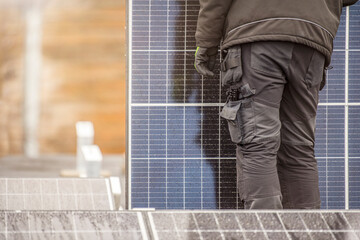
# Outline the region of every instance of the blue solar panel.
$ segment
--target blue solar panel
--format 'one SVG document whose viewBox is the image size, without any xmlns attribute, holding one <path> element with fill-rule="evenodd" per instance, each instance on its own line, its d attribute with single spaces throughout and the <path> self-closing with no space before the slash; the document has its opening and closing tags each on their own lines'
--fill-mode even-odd
<svg viewBox="0 0 360 240">
<path fill-rule="evenodd" d="M 359 50 L 360 48 L 360 4 L 359 2 L 355 5 L 351 6 L 350 10 L 349 19 L 349 48 L 352 50 Z"/>
<path fill-rule="evenodd" d="M 343 9 L 343 13 L 341 17 L 341 20 L 336 37 L 335 38 L 334 45 L 334 49 L 336 50 L 341 49 L 339 50 L 343 50 L 345 49 L 346 39 L 346 16 L 345 9 Z"/>
<path fill-rule="evenodd" d="M 345 50 L 338 50 L 333 52 L 331 64 L 334 68 L 328 71 L 328 76 L 327 83 L 324 88 L 320 93 L 320 103 L 336 103 L 340 102 L 344 103 L 345 99 L 345 86 L 344 82 L 345 76 Z"/>
<path fill-rule="evenodd" d="M 360 106 L 353 106 L 349 108 L 349 170 L 349 182 L 350 198 L 349 200 L 351 209 L 359 209 L 360 207 L 360 148 L 360 129 L 359 125 L 360 119 Z"/>
<path fill-rule="evenodd" d="M 349 54 L 349 102 L 353 103 L 360 102 L 360 74 L 360 49 L 357 53 L 357 51 L 350 51 Z M 360 40 L 360 31 L 358 34 Z"/>
<path fill-rule="evenodd" d="M 129 208 L 186 209 L 214 209 L 239 208 L 239 202 L 237 198 L 236 179 L 235 147 L 230 139 L 226 122 L 218 114 L 225 100 L 224 90 L 220 88 L 219 71 L 214 78 L 202 78 L 194 69 L 195 32 L 199 5 L 198 1 L 182 0 L 151 0 L 147 1 L 129 0 L 129 53 L 130 57 L 129 80 L 129 135 L 128 161 L 129 165 Z M 360 126 L 360 2 L 348 10 L 344 8 L 340 26 L 334 44 L 334 51 L 331 65 L 335 67 L 328 72 L 327 84 L 320 94 L 320 103 L 318 110 L 315 151 L 318 162 L 322 208 L 328 209 L 345 208 L 348 204 L 352 208 L 360 208 L 360 147 Z M 349 196 L 346 186 L 349 182 Z M 345 169 L 348 162 L 350 169 Z M 349 86 L 345 86 L 346 78 Z"/>
<path fill-rule="evenodd" d="M 350 48 L 349 57 L 349 102 L 355 105 L 349 107 L 349 193 L 349 204 L 350 208 L 355 209 L 360 208 L 360 143 L 360 130 L 359 126 L 360 118 L 360 104 L 359 106 L 360 99 L 359 95 L 360 89 L 360 5 L 359 3 L 350 8 L 349 23 L 349 50 Z"/>
<path fill-rule="evenodd" d="M 344 137 L 344 107 L 324 106 L 319 106 L 318 110 L 317 119 L 315 153 L 318 161 L 319 175 L 319 183 L 322 207 L 326 209 L 334 209 L 345 208 L 345 190 L 344 186 L 345 182 L 344 175 L 344 158 L 345 160 L 344 145 L 345 142 Z"/>
</svg>

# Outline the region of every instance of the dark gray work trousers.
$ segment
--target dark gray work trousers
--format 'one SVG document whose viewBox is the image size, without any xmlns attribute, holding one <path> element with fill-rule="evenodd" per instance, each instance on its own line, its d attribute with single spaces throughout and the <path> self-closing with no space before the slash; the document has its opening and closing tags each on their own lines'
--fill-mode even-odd
<svg viewBox="0 0 360 240">
<path fill-rule="evenodd" d="M 317 162 L 314 155 L 315 129 L 315 122 L 320 88 L 324 85 L 324 71 L 325 57 L 319 52 L 307 46 L 288 42 L 257 42 L 237 46 L 230 48 L 222 64 L 222 80 L 224 86 L 230 86 L 229 97 L 220 115 L 227 120 L 232 141 L 237 144 L 237 181 L 240 198 L 244 203 L 245 209 L 313 209 L 320 208 L 320 200 Z"/>
</svg>

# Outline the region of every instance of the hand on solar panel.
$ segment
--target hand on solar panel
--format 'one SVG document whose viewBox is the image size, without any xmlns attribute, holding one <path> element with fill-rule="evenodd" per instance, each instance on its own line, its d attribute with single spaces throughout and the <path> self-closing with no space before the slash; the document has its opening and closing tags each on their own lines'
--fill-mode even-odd
<svg viewBox="0 0 360 240">
<path fill-rule="evenodd" d="M 198 47 L 195 54 L 195 61 L 194 65 L 197 72 L 204 76 L 212 77 L 215 75 L 213 71 L 216 61 L 216 59 L 218 51 L 218 47 L 214 47 L 208 48 Z"/>
</svg>

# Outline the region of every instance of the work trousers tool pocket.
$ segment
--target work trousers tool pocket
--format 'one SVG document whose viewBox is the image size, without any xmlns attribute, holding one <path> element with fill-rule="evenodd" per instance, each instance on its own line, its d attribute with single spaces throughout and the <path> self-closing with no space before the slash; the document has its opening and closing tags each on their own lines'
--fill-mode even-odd
<svg viewBox="0 0 360 240">
<path fill-rule="evenodd" d="M 250 97 L 249 98 L 236 101 L 232 101 L 228 100 L 222 110 L 220 116 L 226 119 L 228 123 L 228 126 L 231 138 L 232 141 L 237 144 L 245 144 L 251 142 L 254 137 L 255 127 L 254 110 L 253 105 L 253 101 Z"/>
<path fill-rule="evenodd" d="M 240 46 L 236 46 L 227 50 L 227 53 L 224 59 L 221 63 L 221 76 L 222 86 L 238 82 L 241 78 L 243 74 L 242 68 L 241 53 L 241 48 Z"/>
<path fill-rule="evenodd" d="M 231 139 L 235 144 L 243 144 L 251 142 L 254 136 L 255 121 L 254 117 L 253 98 L 249 98 L 255 94 L 255 89 L 251 89 L 249 85 L 241 82 L 243 74 L 242 63 L 242 51 L 241 46 L 236 46 L 229 49 L 226 56 L 221 64 L 221 68 L 222 86 L 229 85 L 230 87 L 227 93 L 228 99 L 219 115 L 227 120 Z"/>
</svg>

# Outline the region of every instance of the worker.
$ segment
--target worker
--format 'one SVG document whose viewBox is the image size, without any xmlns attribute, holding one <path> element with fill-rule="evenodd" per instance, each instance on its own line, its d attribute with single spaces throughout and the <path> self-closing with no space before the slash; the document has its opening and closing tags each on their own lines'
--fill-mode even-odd
<svg viewBox="0 0 360 240">
<path fill-rule="evenodd" d="M 325 72 L 330 63 L 334 39 L 338 28 L 343 7 L 355 4 L 357 0 L 243 0 L 200 0 L 200 9 L 195 37 L 197 46 L 195 57 L 195 67 L 202 76 L 213 77 L 219 46 L 223 55 L 220 65 L 222 86 L 227 87 L 227 100 L 219 116 L 227 120 L 231 139 L 237 145 L 236 152 L 237 183 L 239 195 L 246 209 L 318 209 L 321 205 L 318 180 L 318 170 L 314 152 L 316 111 L 319 99 L 319 91 L 324 87 L 326 79 Z"/>
</svg>

